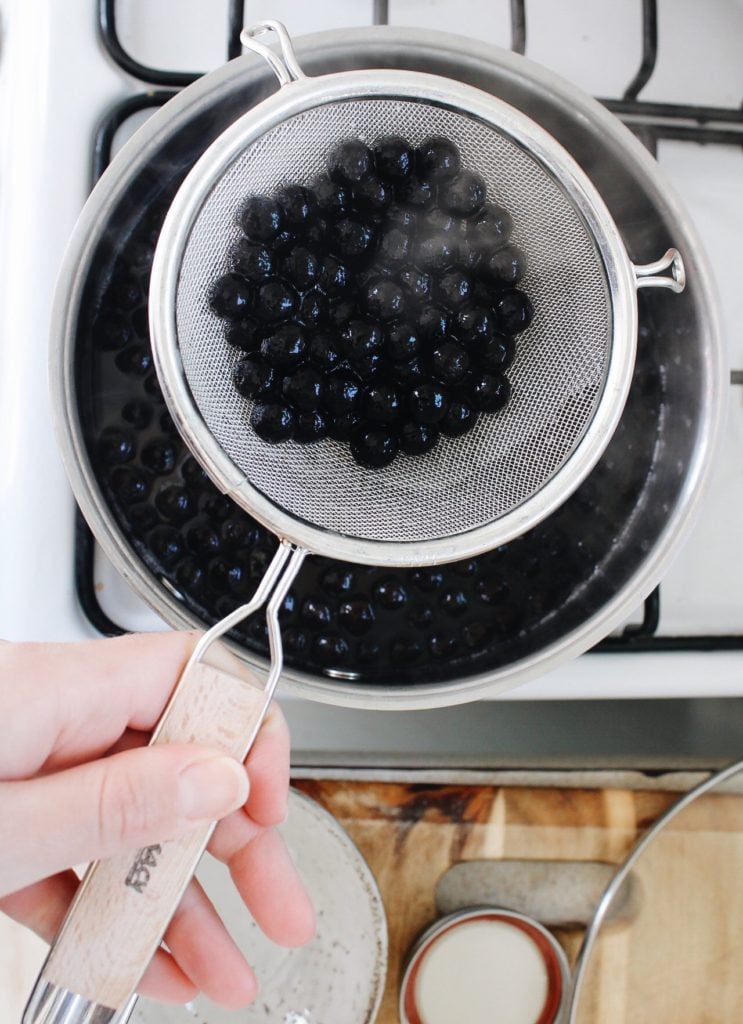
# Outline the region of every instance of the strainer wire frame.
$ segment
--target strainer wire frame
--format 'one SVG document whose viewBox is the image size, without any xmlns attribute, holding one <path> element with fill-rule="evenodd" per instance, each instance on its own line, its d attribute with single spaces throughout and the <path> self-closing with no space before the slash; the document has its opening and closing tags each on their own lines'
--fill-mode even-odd
<svg viewBox="0 0 743 1024">
<path fill-rule="evenodd" d="M 433 565 L 473 557 L 518 537 L 558 508 L 593 469 L 618 424 L 631 383 L 637 340 L 637 279 L 618 230 L 601 197 L 577 163 L 548 133 L 509 105 L 471 86 L 419 72 L 366 70 L 293 79 L 225 130 L 196 162 L 170 206 L 157 245 L 151 276 L 149 308 L 154 362 L 165 400 L 182 438 L 219 490 L 280 538 L 316 554 L 368 565 L 401 567 Z M 193 398 L 179 349 L 176 308 L 181 263 L 193 226 L 212 189 L 246 148 L 286 120 L 321 105 L 367 99 L 406 100 L 428 103 L 468 116 L 505 135 L 528 153 L 561 188 L 584 221 L 605 271 L 611 319 L 609 354 L 603 388 L 588 426 L 565 461 L 531 497 L 494 520 L 455 535 L 417 541 L 387 541 L 354 537 L 320 527 L 285 510 L 255 487 L 217 442 Z"/>
</svg>

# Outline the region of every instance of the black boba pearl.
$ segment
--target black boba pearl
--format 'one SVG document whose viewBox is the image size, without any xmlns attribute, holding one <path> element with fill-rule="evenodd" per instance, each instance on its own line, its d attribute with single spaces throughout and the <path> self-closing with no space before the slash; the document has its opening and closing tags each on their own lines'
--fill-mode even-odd
<svg viewBox="0 0 743 1024">
<path fill-rule="evenodd" d="M 329 435 L 330 427 L 330 420 L 329 415 L 321 410 L 301 411 L 296 414 L 293 439 L 300 444 L 307 444 L 316 442 Z"/>
<path fill-rule="evenodd" d="M 262 579 L 266 572 L 275 552 L 274 546 L 270 542 L 255 546 L 248 556 L 248 575 L 251 580 L 258 581 Z"/>
<path fill-rule="evenodd" d="M 533 317 L 533 307 L 528 297 L 521 291 L 514 289 L 504 293 L 497 298 L 494 304 L 494 311 L 497 317 L 499 326 L 506 334 L 515 334 L 525 330 L 531 324 Z"/>
<path fill-rule="evenodd" d="M 213 558 L 208 567 L 208 582 L 219 594 L 234 593 L 242 589 L 246 581 L 246 573 L 245 566 L 240 562 L 231 558 L 222 557 Z"/>
<path fill-rule="evenodd" d="M 370 251 L 375 239 L 375 232 L 373 226 L 369 223 L 348 218 L 344 218 L 338 221 L 333 232 L 331 241 L 338 253 L 344 257 L 355 259 Z"/>
<path fill-rule="evenodd" d="M 181 440 L 179 431 L 167 409 L 161 414 L 159 422 L 162 432 L 180 443 Z"/>
<path fill-rule="evenodd" d="M 507 242 L 511 234 L 513 224 L 511 215 L 503 208 L 495 204 L 488 204 L 484 209 L 480 211 L 470 223 L 467 234 L 474 239 L 486 244 L 493 250 L 498 248 Z"/>
<path fill-rule="evenodd" d="M 212 311 L 220 317 L 228 319 L 240 319 L 249 313 L 252 304 L 253 290 L 249 282 L 236 273 L 228 273 L 217 279 L 212 288 L 209 298 L 209 303 Z"/>
<path fill-rule="evenodd" d="M 135 437 L 131 432 L 115 428 L 107 428 L 102 434 L 98 443 L 98 454 L 101 461 L 107 465 L 119 465 L 129 462 L 134 458 L 137 448 Z"/>
<path fill-rule="evenodd" d="M 439 436 L 439 432 L 436 426 L 410 422 L 403 425 L 400 431 L 400 447 L 403 452 L 409 455 L 419 455 L 432 450 L 435 446 Z"/>
<path fill-rule="evenodd" d="M 134 332 L 126 319 L 120 313 L 112 312 L 96 320 L 93 330 L 94 342 L 97 348 L 104 351 L 114 351 L 122 349 L 134 340 Z"/>
<path fill-rule="evenodd" d="M 224 495 L 215 492 L 209 493 L 204 497 L 202 504 L 202 509 L 205 515 L 211 521 L 218 522 L 222 522 L 228 518 L 234 511 L 234 505 L 232 501 Z"/>
<path fill-rule="evenodd" d="M 259 324 L 253 317 L 246 317 L 239 320 L 228 322 L 225 328 L 225 340 L 232 346 L 246 352 L 252 352 L 259 349 L 261 340 Z"/>
<path fill-rule="evenodd" d="M 471 403 L 459 398 L 455 398 L 450 403 L 445 415 L 439 423 L 439 427 L 442 433 L 452 437 L 462 436 L 474 427 L 477 417 L 476 410 Z"/>
<path fill-rule="evenodd" d="M 405 306 L 405 295 L 401 286 L 391 279 L 377 278 L 368 285 L 365 292 L 365 300 L 367 308 L 372 315 L 382 320 L 389 320 L 399 316 L 403 313 Z"/>
<path fill-rule="evenodd" d="M 413 266 L 409 266 L 402 269 L 397 275 L 397 279 L 415 300 L 423 302 L 427 301 L 431 298 L 432 290 L 432 279 L 430 274 Z"/>
<path fill-rule="evenodd" d="M 470 361 L 468 355 L 462 347 L 452 342 L 443 342 L 432 352 L 431 363 L 434 375 L 445 384 L 456 384 L 462 381 L 466 376 L 470 366 Z"/>
<path fill-rule="evenodd" d="M 488 251 L 485 246 L 481 246 L 477 241 L 469 238 L 464 238 L 460 240 L 458 252 L 458 259 L 460 264 L 466 271 L 471 272 L 479 270 L 482 260 L 484 250 Z"/>
<path fill-rule="evenodd" d="M 446 235 L 433 235 L 420 239 L 416 247 L 416 260 L 422 267 L 432 270 L 444 270 L 455 262 L 458 256 L 458 247 L 454 239 Z"/>
<path fill-rule="evenodd" d="M 478 410 L 490 413 L 497 412 L 505 406 L 510 398 L 511 390 L 509 382 L 506 377 L 501 374 L 480 373 L 474 376 L 470 388 L 474 405 Z"/>
<path fill-rule="evenodd" d="M 422 306 L 417 321 L 417 328 L 422 339 L 433 344 L 438 344 L 448 339 L 450 327 L 450 317 L 448 311 L 442 307 L 434 304 Z"/>
<path fill-rule="evenodd" d="M 430 637 L 428 643 L 429 652 L 436 660 L 444 660 L 452 657 L 456 654 L 459 645 L 456 637 L 443 633 L 437 633 Z"/>
<path fill-rule="evenodd" d="M 234 548 L 238 550 L 245 550 L 254 546 L 258 541 L 260 534 L 256 524 L 246 516 L 241 516 L 234 518 L 229 518 L 221 525 L 220 534 L 222 542 L 227 548 Z"/>
<path fill-rule="evenodd" d="M 364 423 L 359 414 L 353 413 L 348 413 L 346 414 L 336 415 L 331 421 L 329 429 L 329 436 L 337 441 L 341 442 L 345 445 L 349 444 L 349 439 L 353 436 Z"/>
<path fill-rule="evenodd" d="M 326 373 L 337 367 L 341 357 L 339 350 L 341 346 L 340 340 L 336 334 L 325 331 L 321 331 L 311 336 L 307 353 L 310 362 L 320 370 Z"/>
<path fill-rule="evenodd" d="M 116 304 L 117 308 L 126 312 L 130 312 L 138 307 L 142 302 L 142 292 L 139 283 L 136 278 L 128 275 L 122 277 L 113 285 L 113 297 Z"/>
<path fill-rule="evenodd" d="M 248 199 L 240 212 L 239 221 L 242 228 L 248 238 L 258 241 L 267 241 L 274 238 L 280 231 L 282 227 L 281 208 L 276 200 L 268 197 L 255 196 Z"/>
<path fill-rule="evenodd" d="M 359 403 L 361 390 L 358 380 L 341 371 L 336 371 L 328 376 L 325 403 L 330 412 L 336 416 L 340 416 L 353 413 Z"/>
<path fill-rule="evenodd" d="M 147 500 L 150 488 L 149 480 L 142 472 L 131 466 L 125 466 L 114 469 L 111 475 L 111 486 L 117 497 L 125 504 L 133 504 Z"/>
<path fill-rule="evenodd" d="M 282 393 L 287 402 L 297 410 L 311 412 L 316 410 L 322 405 L 325 389 L 325 379 L 318 369 L 308 366 L 303 366 L 290 375 L 285 377 L 282 384 Z"/>
<path fill-rule="evenodd" d="M 182 463 L 180 469 L 181 476 L 190 487 L 197 489 L 206 486 L 211 486 L 208 476 L 202 466 L 191 456 L 187 456 Z"/>
<path fill-rule="evenodd" d="M 415 159 L 415 151 L 404 139 L 398 136 L 385 136 L 377 141 L 374 147 L 375 164 L 377 172 L 382 178 L 392 182 L 396 182 L 406 179 L 411 173 L 414 167 Z"/>
<path fill-rule="evenodd" d="M 351 453 L 356 462 L 367 468 L 381 468 L 390 464 L 398 454 L 398 443 L 396 435 L 392 430 L 384 426 L 375 424 L 363 424 L 355 433 L 351 445 Z"/>
<path fill-rule="evenodd" d="M 204 588 L 206 581 L 206 574 L 203 568 L 195 558 L 189 557 L 185 557 L 180 560 L 175 570 L 175 581 L 179 589 L 188 594 L 199 594 Z"/>
<path fill-rule="evenodd" d="M 379 383 L 368 388 L 362 393 L 361 404 L 362 415 L 368 420 L 374 423 L 394 424 L 402 417 L 403 405 L 400 390 L 389 384 Z"/>
<path fill-rule="evenodd" d="M 275 274 L 275 258 L 272 251 L 264 244 L 250 241 L 246 239 L 241 239 L 235 248 L 233 255 L 233 265 L 235 272 L 251 283 L 260 283 Z"/>
<path fill-rule="evenodd" d="M 279 327 L 261 342 L 261 354 L 267 363 L 278 370 L 287 370 L 292 369 L 300 364 L 304 358 L 307 346 L 306 339 L 302 328 L 295 324 L 289 323 Z"/>
<path fill-rule="evenodd" d="M 378 640 L 374 639 L 373 637 L 369 637 L 360 642 L 357 649 L 357 659 L 360 665 L 371 666 L 379 662 L 382 655 L 382 647 Z"/>
<path fill-rule="evenodd" d="M 355 587 L 355 576 L 353 571 L 342 566 L 336 565 L 333 565 L 325 570 L 320 578 L 320 585 L 323 590 L 332 594 L 343 595 L 350 593 Z"/>
<path fill-rule="evenodd" d="M 459 222 L 452 214 L 438 208 L 435 208 L 428 211 L 423 218 L 422 230 L 425 234 L 434 235 L 448 234 L 453 233 Z"/>
<path fill-rule="evenodd" d="M 485 306 L 469 305 L 460 310 L 457 316 L 456 327 L 457 336 L 468 349 L 476 351 L 484 347 L 491 338 L 497 333 L 495 321 L 492 312 Z"/>
<path fill-rule="evenodd" d="M 504 371 L 512 364 L 516 351 L 516 343 L 514 338 L 508 335 L 494 334 L 478 352 L 478 363 L 483 369 L 493 371 Z"/>
<path fill-rule="evenodd" d="M 295 415 L 291 407 L 278 402 L 256 402 L 253 407 L 250 418 L 250 424 L 258 436 L 263 440 L 269 443 L 279 443 L 292 437 Z"/>
<path fill-rule="evenodd" d="M 420 178 L 416 175 L 411 175 L 399 184 L 396 190 L 397 197 L 400 202 L 421 210 L 432 206 L 436 199 L 436 188 L 429 180 Z"/>
<path fill-rule="evenodd" d="M 416 327 L 404 320 L 393 320 L 386 325 L 384 332 L 384 350 L 387 356 L 395 363 L 407 363 L 419 354 L 421 347 L 421 342 Z"/>
<path fill-rule="evenodd" d="M 174 469 L 177 461 L 178 451 L 176 447 L 171 441 L 163 439 L 154 439 L 144 446 L 141 457 L 144 465 L 155 474 L 164 475 L 171 473 Z"/>
<path fill-rule="evenodd" d="M 466 593 L 462 590 L 452 589 L 448 589 L 441 594 L 439 601 L 440 606 L 445 613 L 453 617 L 458 617 L 466 613 L 468 606 L 468 599 Z"/>
<path fill-rule="evenodd" d="M 314 285 L 320 276 L 321 266 L 320 261 L 315 252 L 301 244 L 293 247 L 283 258 L 281 262 L 281 272 L 285 279 L 293 285 L 298 291 L 303 291 Z"/>
<path fill-rule="evenodd" d="M 490 636 L 490 631 L 488 625 L 480 620 L 466 624 L 463 628 L 461 634 L 462 640 L 466 648 L 472 651 L 476 651 L 484 649 Z"/>
<path fill-rule="evenodd" d="M 433 136 L 426 139 L 418 148 L 418 161 L 421 173 L 424 177 L 437 181 L 441 181 L 455 177 L 459 172 L 461 162 L 459 152 L 455 144 L 443 136 Z"/>
<path fill-rule="evenodd" d="M 359 182 L 374 170 L 374 159 L 372 151 L 360 140 L 349 139 L 337 145 L 329 154 L 327 160 L 328 171 L 332 179 L 345 183 L 355 184 Z"/>
<path fill-rule="evenodd" d="M 384 376 L 386 368 L 386 361 L 382 352 L 372 352 L 367 354 L 355 357 L 351 361 L 351 366 L 353 370 L 363 383 L 368 384 L 379 380 Z"/>
<path fill-rule="evenodd" d="M 329 254 L 322 258 L 318 284 L 328 296 L 333 297 L 343 293 L 352 285 L 351 275 L 346 264 L 333 255 Z"/>
<path fill-rule="evenodd" d="M 291 285 L 280 279 L 275 279 L 267 282 L 260 286 L 256 297 L 255 314 L 261 320 L 267 322 L 273 322 L 290 318 L 297 308 L 298 298 L 296 291 Z"/>
<path fill-rule="evenodd" d="M 316 637 L 312 646 L 313 653 L 320 664 L 328 667 L 346 662 L 350 653 L 348 644 L 344 638 L 334 633 L 323 633 Z"/>
<path fill-rule="evenodd" d="M 248 355 L 237 362 L 233 370 L 233 380 L 236 390 L 242 395 L 248 398 L 258 398 L 266 395 L 276 384 L 278 377 L 276 369 L 260 355 Z"/>
<path fill-rule="evenodd" d="M 384 265 L 392 267 L 406 262 L 411 256 L 413 245 L 411 234 L 402 228 L 392 227 L 381 238 L 378 248 L 378 258 Z"/>
<path fill-rule="evenodd" d="M 303 186 L 295 184 L 291 184 L 284 187 L 279 193 L 277 198 L 283 214 L 283 222 L 288 228 L 301 234 L 311 225 L 318 212 L 318 200 L 313 191 Z"/>
<path fill-rule="evenodd" d="M 332 620 L 333 616 L 330 606 L 326 603 L 319 601 L 313 597 L 308 597 L 303 602 L 300 609 L 300 618 L 306 623 L 311 626 L 321 626 L 329 624 Z"/>
<path fill-rule="evenodd" d="M 480 273 L 486 278 L 498 284 L 515 285 L 522 279 L 526 271 L 526 262 L 523 253 L 514 244 L 508 244 L 484 258 L 480 267 Z"/>
<path fill-rule="evenodd" d="M 186 543 L 188 547 L 194 554 L 205 557 L 212 557 L 220 552 L 221 546 L 221 538 L 219 533 L 208 525 L 196 525 L 188 530 L 186 537 Z"/>
<path fill-rule="evenodd" d="M 337 219 L 345 216 L 350 207 L 350 189 L 326 176 L 322 176 L 314 182 L 313 187 L 319 210 L 325 216 Z"/>
<path fill-rule="evenodd" d="M 161 564 L 165 566 L 171 566 L 180 559 L 184 552 L 183 543 L 180 534 L 176 529 L 166 526 L 160 526 L 152 530 L 148 538 L 148 544 L 152 552 Z"/>
<path fill-rule="evenodd" d="M 152 354 L 149 349 L 139 345 L 132 345 L 117 353 L 115 359 L 116 366 L 125 374 L 138 377 L 142 377 L 149 373 L 152 368 Z"/>
<path fill-rule="evenodd" d="M 444 581 L 444 574 L 440 569 L 432 568 L 421 568 L 413 571 L 412 575 L 412 579 L 416 587 L 424 593 L 432 593 L 442 586 Z"/>
<path fill-rule="evenodd" d="M 380 214 L 393 202 L 394 194 L 392 186 L 375 175 L 369 175 L 353 187 L 353 196 L 355 204 L 358 209 L 371 214 Z"/>
<path fill-rule="evenodd" d="M 419 358 L 415 358 L 407 362 L 396 364 L 393 369 L 393 379 L 398 383 L 408 388 L 413 388 L 424 382 L 427 378 L 427 372 L 422 362 Z"/>
<path fill-rule="evenodd" d="M 135 274 L 148 274 L 151 268 L 154 256 L 154 247 L 146 241 L 133 240 L 127 245 L 126 254 L 129 269 Z"/>
<path fill-rule="evenodd" d="M 409 408 L 411 416 L 414 422 L 429 425 L 441 422 L 448 411 L 449 402 L 445 391 L 434 384 L 422 384 L 411 391 L 409 399 Z"/>
<path fill-rule="evenodd" d="M 145 379 L 144 384 L 145 391 L 159 404 L 163 404 L 164 401 L 159 380 L 156 374 L 153 373 Z"/>
<path fill-rule="evenodd" d="M 132 399 L 125 404 L 122 410 L 122 418 L 133 427 L 138 430 L 145 430 L 152 420 L 153 412 L 151 403 L 136 399 Z"/>
<path fill-rule="evenodd" d="M 292 249 L 300 240 L 295 232 L 286 229 L 279 232 L 271 242 L 271 248 L 276 257 L 281 258 Z"/>
<path fill-rule="evenodd" d="M 485 201 L 486 191 L 486 185 L 484 179 L 478 174 L 464 169 L 458 175 L 441 186 L 439 190 L 439 204 L 445 210 L 456 215 L 469 217 L 481 209 Z"/>
<path fill-rule="evenodd" d="M 303 232 L 298 237 L 304 240 L 306 244 L 319 254 L 323 253 L 327 248 L 327 238 L 328 226 L 326 220 L 319 218 L 305 227 Z"/>
<path fill-rule="evenodd" d="M 148 309 L 146 306 L 142 306 L 130 315 L 130 321 L 137 337 L 146 342 L 149 342 L 149 328 Z"/>
<path fill-rule="evenodd" d="M 167 485 L 159 490 L 155 498 L 155 503 L 158 510 L 165 518 L 177 522 L 184 522 L 192 516 L 195 511 L 193 499 L 187 489 L 176 485 Z"/>
<path fill-rule="evenodd" d="M 358 308 L 357 303 L 349 298 L 342 298 L 330 304 L 328 310 L 328 318 L 329 324 L 336 328 L 340 328 L 353 318 L 358 315 Z"/>
<path fill-rule="evenodd" d="M 341 337 L 344 350 L 351 360 L 377 351 L 381 348 L 384 339 L 382 330 L 379 324 L 369 320 L 353 319 L 345 324 L 341 332 Z"/>
<path fill-rule="evenodd" d="M 358 598 L 341 603 L 338 613 L 339 622 L 347 631 L 354 635 L 362 635 L 371 629 L 375 620 L 375 614 L 373 606 L 369 601 L 362 598 Z"/>
<path fill-rule="evenodd" d="M 316 288 L 307 292 L 302 298 L 298 314 L 298 318 L 303 325 L 310 327 L 314 327 L 319 326 L 326 321 L 328 313 L 328 308 L 327 301 L 323 294 Z"/>
<path fill-rule="evenodd" d="M 399 609 L 405 606 L 408 600 L 408 594 L 400 580 L 396 577 L 392 576 L 387 576 L 377 581 L 373 588 L 373 597 L 382 607 L 392 611 Z"/>
<path fill-rule="evenodd" d="M 403 231 L 410 233 L 414 231 L 419 221 L 420 212 L 406 203 L 394 202 L 385 212 L 385 224 L 388 229 L 397 228 Z"/>
<path fill-rule="evenodd" d="M 451 309 L 458 308 L 469 301 L 472 290 L 472 284 L 468 275 L 463 271 L 457 268 L 451 268 L 443 273 L 435 283 L 434 290 L 434 296 L 436 300 Z"/>
<path fill-rule="evenodd" d="M 311 640 L 307 631 L 290 627 L 282 631 L 283 644 L 287 653 L 299 659 L 305 657 L 310 648 Z"/>
</svg>

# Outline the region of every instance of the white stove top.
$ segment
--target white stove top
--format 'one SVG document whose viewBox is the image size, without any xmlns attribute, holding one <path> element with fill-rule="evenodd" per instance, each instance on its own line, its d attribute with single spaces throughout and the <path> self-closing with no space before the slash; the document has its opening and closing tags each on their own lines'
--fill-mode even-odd
<svg viewBox="0 0 743 1024">
<path fill-rule="evenodd" d="M 46 377 L 47 342 L 54 284 L 62 253 L 89 188 L 91 139 L 95 125 L 112 104 L 145 88 L 114 66 L 97 37 L 94 0 L 0 0 L 4 35 L 0 71 L 0 391 L 5 436 L 0 451 L 0 536 L 2 540 L 2 576 L 0 580 L 0 633 L 9 639 L 72 639 L 96 634 L 78 607 L 73 580 L 73 503 L 52 431 Z M 738 634 L 743 622 L 743 555 L 739 541 L 739 511 L 743 506 L 743 392 L 731 384 L 728 419 L 709 491 L 694 529 L 662 585 L 660 636 Z M 739 281 L 739 240 L 743 235 L 743 154 L 740 147 L 661 141 L 658 152 L 660 165 L 686 206 L 706 248 L 718 289 L 725 337 L 732 367 L 743 367 L 743 293 Z M 717 652 L 587 655 L 497 698 L 501 700 L 718 696 L 743 696 L 743 652 Z M 575 1 L 569 5 L 527 0 L 527 54 L 593 94 L 619 98 L 638 68 L 641 49 L 641 5 Z M 692 0 L 659 7 L 659 61 L 642 99 L 736 108 L 743 93 L 743 68 L 739 56 L 743 27 L 743 3 L 723 0 L 701 5 Z M 207 70 L 224 61 L 228 3 L 200 0 L 122 0 L 116 5 L 119 35 L 125 48 L 142 63 L 158 67 Z M 448 30 L 505 46 L 511 45 L 508 5 L 475 0 L 389 0 L 390 23 Z M 329 0 L 311 4 L 254 0 L 246 4 L 246 22 L 269 16 L 284 20 L 293 35 L 344 25 L 371 24 L 372 3 Z M 95 577 L 102 607 L 125 627 L 151 629 L 161 625 L 98 552 Z"/>
</svg>

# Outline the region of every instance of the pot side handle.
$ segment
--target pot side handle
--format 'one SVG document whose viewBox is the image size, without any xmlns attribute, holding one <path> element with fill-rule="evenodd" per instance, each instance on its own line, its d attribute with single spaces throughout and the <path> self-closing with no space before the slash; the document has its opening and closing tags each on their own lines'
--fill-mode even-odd
<svg viewBox="0 0 743 1024">
<path fill-rule="evenodd" d="M 684 290 L 686 283 L 686 274 L 683 260 L 679 251 L 670 247 L 660 259 L 652 263 L 641 265 L 632 264 L 636 280 L 636 288 L 667 288 L 678 294 Z M 670 275 L 662 273 L 670 269 Z"/>
</svg>

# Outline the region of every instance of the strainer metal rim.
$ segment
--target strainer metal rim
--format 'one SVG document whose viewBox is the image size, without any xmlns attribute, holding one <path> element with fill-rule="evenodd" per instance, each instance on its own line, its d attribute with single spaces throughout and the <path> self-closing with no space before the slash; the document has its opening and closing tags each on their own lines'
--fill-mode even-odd
<svg viewBox="0 0 743 1024">
<path fill-rule="evenodd" d="M 319 555 L 372 565 L 403 566 L 438 564 L 473 557 L 520 536 L 559 507 L 582 482 L 599 459 L 618 424 L 631 383 L 637 338 L 636 278 L 623 241 L 604 202 L 576 161 L 543 129 L 510 105 L 477 89 L 442 77 L 417 72 L 374 70 L 344 72 L 293 81 L 234 122 L 210 146 L 192 168 L 172 202 L 161 231 L 153 262 L 149 300 L 150 329 L 155 366 L 167 406 L 186 444 L 218 488 L 279 537 Z M 607 375 L 592 420 L 566 461 L 536 493 L 514 509 L 488 523 L 449 537 L 420 541 L 380 541 L 351 537 L 319 527 L 288 513 L 253 486 L 216 441 L 193 399 L 179 352 L 176 322 L 176 298 L 181 261 L 194 223 L 211 189 L 245 148 L 280 123 L 312 107 L 336 102 L 369 99 L 407 99 L 427 103 L 471 116 L 505 134 L 530 153 L 561 186 L 583 218 L 592 235 L 604 267 L 612 311 L 612 326 Z"/>
</svg>

